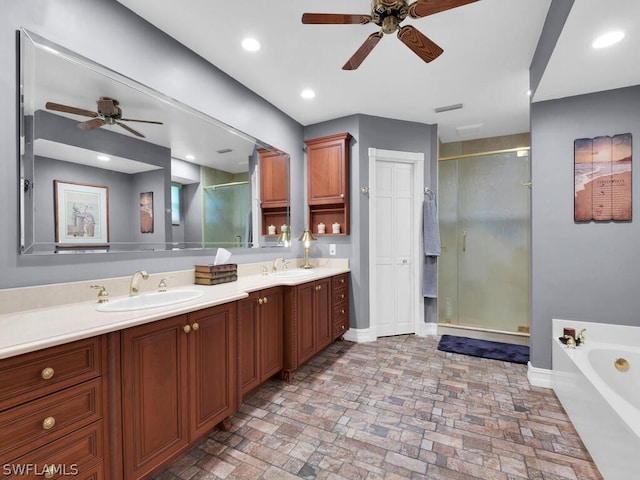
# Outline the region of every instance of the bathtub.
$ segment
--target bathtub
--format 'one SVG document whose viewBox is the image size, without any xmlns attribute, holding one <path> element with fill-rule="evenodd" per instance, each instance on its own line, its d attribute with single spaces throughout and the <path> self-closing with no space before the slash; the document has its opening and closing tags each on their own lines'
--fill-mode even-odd
<svg viewBox="0 0 640 480">
<path fill-rule="evenodd" d="M 552 387 L 604 478 L 608 480 L 627 480 L 638 477 L 640 470 L 640 328 L 596 323 L 553 319 L 552 370 Z M 569 349 L 559 340 L 565 327 L 575 328 L 576 333 L 586 327 L 585 343 L 574 349 Z M 625 359 L 629 367 L 627 371 L 619 371 L 614 364 L 620 358 Z"/>
</svg>

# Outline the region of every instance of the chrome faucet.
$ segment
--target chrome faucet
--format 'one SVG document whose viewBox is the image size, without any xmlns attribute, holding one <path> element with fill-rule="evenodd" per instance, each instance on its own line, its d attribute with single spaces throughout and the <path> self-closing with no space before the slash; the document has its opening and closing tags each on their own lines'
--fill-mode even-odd
<svg viewBox="0 0 640 480">
<path fill-rule="evenodd" d="M 130 285 L 129 296 L 134 296 L 138 295 L 139 291 L 139 283 L 141 278 L 145 280 L 149 278 L 148 272 L 141 270 L 134 273 L 131 279 Z"/>
</svg>

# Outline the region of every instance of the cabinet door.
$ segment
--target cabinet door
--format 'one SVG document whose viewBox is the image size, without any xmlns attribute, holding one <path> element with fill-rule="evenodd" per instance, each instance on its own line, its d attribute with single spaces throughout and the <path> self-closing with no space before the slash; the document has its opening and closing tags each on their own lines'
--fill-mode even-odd
<svg viewBox="0 0 640 480">
<path fill-rule="evenodd" d="M 331 343 L 332 337 L 332 323 L 331 300 L 331 278 L 326 278 L 315 282 L 315 293 L 313 305 L 314 313 L 314 320 L 316 331 L 316 351 L 320 351 Z"/>
<path fill-rule="evenodd" d="M 260 292 L 263 303 L 259 306 L 261 335 L 261 382 L 268 379 L 283 369 L 283 348 L 284 338 L 283 315 L 283 298 L 281 288 L 277 287 Z"/>
<path fill-rule="evenodd" d="M 296 287 L 297 318 L 295 319 L 297 328 L 297 365 L 300 365 L 313 356 L 316 352 L 316 331 L 314 323 L 314 308 L 315 286 L 315 282 L 310 282 Z"/>
<path fill-rule="evenodd" d="M 288 162 L 287 158 L 271 151 L 259 149 L 260 173 L 260 186 L 261 204 L 263 208 L 283 207 L 288 205 Z"/>
<path fill-rule="evenodd" d="M 347 200 L 348 176 L 348 140 L 351 136 L 347 134 L 340 134 L 306 141 L 307 147 L 308 173 L 308 205 L 315 205 L 343 203 Z"/>
<path fill-rule="evenodd" d="M 260 292 L 252 292 L 248 298 L 238 301 L 238 335 L 239 339 L 238 343 L 239 347 L 238 357 L 239 361 L 239 368 L 240 394 L 244 395 L 259 385 L 260 381 L 259 348 L 260 340 L 258 321 L 258 301 L 261 297 Z"/>
<path fill-rule="evenodd" d="M 187 315 L 182 315 L 128 329 L 122 332 L 123 432 L 123 442 L 125 478 L 132 479 L 142 477 L 161 465 L 189 443 L 187 380 L 186 376 L 188 336 L 183 329 L 187 322 Z"/>
<path fill-rule="evenodd" d="M 235 411 L 237 403 L 236 339 L 236 322 L 234 304 L 224 304 L 189 314 L 188 318 L 191 329 L 189 336 L 189 390 L 191 394 L 190 409 L 191 438 L 193 439 L 204 434 Z"/>
</svg>

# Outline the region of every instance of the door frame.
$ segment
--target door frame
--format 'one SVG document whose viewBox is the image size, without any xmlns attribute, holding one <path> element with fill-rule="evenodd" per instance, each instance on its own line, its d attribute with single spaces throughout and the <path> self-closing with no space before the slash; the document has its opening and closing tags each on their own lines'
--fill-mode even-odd
<svg viewBox="0 0 640 480">
<path fill-rule="evenodd" d="M 416 227 L 414 233 L 416 240 L 413 246 L 413 252 L 414 260 L 413 265 L 414 291 L 414 334 L 424 335 L 426 330 L 424 319 L 424 300 L 422 294 L 422 268 L 423 264 L 422 253 L 423 249 L 422 214 L 422 209 L 424 186 L 424 153 L 377 149 L 370 147 L 368 151 L 369 161 L 369 191 L 376 192 L 376 162 L 381 161 L 401 163 L 409 163 L 413 165 L 413 196 L 414 216 L 412 224 Z M 369 244 L 369 298 L 376 298 L 377 293 L 376 288 L 377 283 L 375 263 L 377 246 L 376 229 L 376 197 L 370 195 L 368 240 Z M 370 303 L 369 325 L 373 339 L 377 338 L 377 313 Z"/>
</svg>

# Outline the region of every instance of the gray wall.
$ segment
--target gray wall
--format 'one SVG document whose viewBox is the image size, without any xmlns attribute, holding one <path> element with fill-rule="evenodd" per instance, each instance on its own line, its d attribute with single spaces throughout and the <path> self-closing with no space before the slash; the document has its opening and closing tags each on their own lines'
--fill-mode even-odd
<svg viewBox="0 0 640 480">
<path fill-rule="evenodd" d="M 351 259 L 354 297 L 352 326 L 367 328 L 369 311 L 367 257 L 368 201 L 359 188 L 368 183 L 368 147 L 425 152 L 425 184 L 434 188 L 437 153 L 436 126 L 364 116 L 353 116 L 304 128 L 288 116 L 135 15 L 113 0 L 31 0 L 27 2 L 11 2 L 11 8 L 5 8 L 0 19 L 0 62 L 10 68 L 0 69 L 0 201 L 8 215 L 7 228 L 0 229 L 0 288 L 5 288 L 129 275 L 142 267 L 151 273 L 191 268 L 193 264 L 212 260 L 213 252 L 142 252 L 127 254 L 55 256 L 21 256 L 18 252 L 18 223 L 13 213 L 18 211 L 17 168 L 16 73 L 13 67 L 17 62 L 15 32 L 21 27 L 191 106 L 290 154 L 291 158 L 291 221 L 294 237 L 306 227 L 306 175 L 303 139 L 347 131 L 354 136 L 351 148 L 351 235 L 347 237 L 331 237 L 314 242 L 311 256 L 328 256 L 328 243 L 337 243 L 337 257 Z M 233 259 L 239 263 L 267 261 L 277 256 L 296 257 L 303 255 L 298 241 L 289 249 L 244 249 L 235 251 Z M 95 32 L 104 32 L 104 25 L 114 26 L 108 42 Z"/>
<path fill-rule="evenodd" d="M 551 324 L 553 318 L 584 321 L 587 329 L 590 322 L 640 326 L 640 293 L 638 289 L 640 272 L 640 258 L 638 254 L 640 234 L 639 210 L 633 211 L 633 222 L 610 222 L 575 223 L 573 219 L 574 196 L 573 143 L 575 139 L 630 132 L 634 138 L 633 156 L 640 159 L 640 86 L 538 103 L 533 103 L 531 111 L 532 180 L 531 305 L 531 362 L 537 368 L 551 368 Z M 640 185 L 640 170 L 634 165 L 632 175 L 634 185 Z M 638 206 L 640 188 L 633 188 L 633 206 Z"/>
<path fill-rule="evenodd" d="M 22 27 L 79 54 L 187 104 L 259 139 L 291 154 L 291 171 L 293 178 L 303 178 L 302 126 L 280 111 L 113 0 L 31 0 L 27 2 L 4 2 L 0 22 L 0 62 L 6 67 L 0 70 L 0 198 L 6 216 L 0 234 L 0 288 L 4 288 L 127 275 L 141 268 L 156 272 L 190 268 L 194 264 L 212 259 L 213 251 L 183 253 L 167 252 L 97 255 L 49 256 L 27 256 L 19 254 L 19 225 L 15 214 L 18 210 L 17 130 L 16 113 L 16 31 Z M 292 188 L 292 223 L 295 229 L 301 229 L 303 220 L 303 192 L 299 181 Z M 234 259 L 239 262 L 259 261 L 274 257 L 272 250 L 246 250 L 238 252 Z M 107 42 L 101 33 L 106 24 L 113 30 Z M 298 244 L 293 246 L 284 256 L 295 256 L 299 254 Z"/>
<path fill-rule="evenodd" d="M 305 139 L 314 138 L 348 131 L 352 136 L 350 154 L 350 237 L 321 237 L 312 245 L 312 255 L 315 251 L 318 256 L 329 256 L 329 243 L 336 243 L 338 256 L 349 258 L 351 263 L 352 296 L 351 294 L 352 310 L 351 327 L 364 329 L 369 327 L 369 308 L 370 304 L 368 292 L 369 278 L 368 257 L 369 199 L 368 195 L 361 193 L 361 186 L 369 186 L 369 165 L 368 148 L 373 148 L 425 153 L 424 185 L 435 190 L 437 181 L 431 166 L 437 163 L 431 159 L 437 159 L 437 126 L 363 115 L 355 115 L 305 127 L 304 132 Z M 426 304 L 426 321 L 437 321 L 434 301 Z"/>
</svg>

